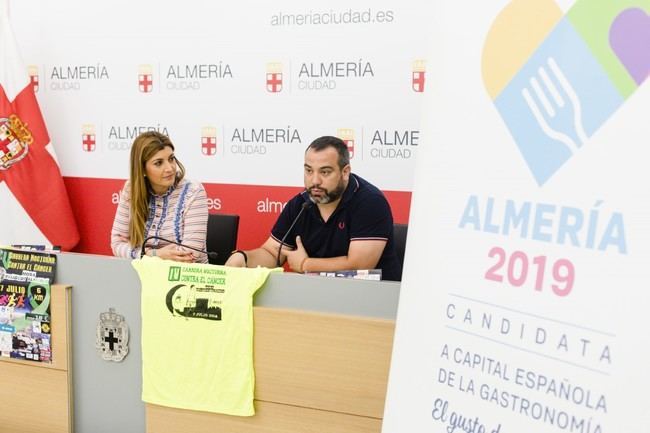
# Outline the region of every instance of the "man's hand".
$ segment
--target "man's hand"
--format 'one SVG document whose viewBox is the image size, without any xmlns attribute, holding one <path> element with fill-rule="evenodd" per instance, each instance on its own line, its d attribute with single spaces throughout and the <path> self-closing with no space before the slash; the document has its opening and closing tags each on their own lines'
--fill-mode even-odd
<svg viewBox="0 0 650 433">
<path fill-rule="evenodd" d="M 297 246 L 295 250 L 291 250 L 283 251 L 287 258 L 287 261 L 291 269 L 295 272 L 303 273 L 304 269 L 302 269 L 304 261 L 309 257 L 301 241 L 300 236 L 296 236 L 296 244 Z"/>
<path fill-rule="evenodd" d="M 228 259 L 225 263 L 225 266 L 238 267 L 246 267 L 246 264 L 244 255 L 238 252 L 234 252 Z"/>
</svg>

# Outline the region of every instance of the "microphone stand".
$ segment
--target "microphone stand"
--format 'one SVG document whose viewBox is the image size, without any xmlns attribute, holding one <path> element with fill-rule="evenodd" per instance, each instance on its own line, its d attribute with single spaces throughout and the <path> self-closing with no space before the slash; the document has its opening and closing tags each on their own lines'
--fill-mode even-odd
<svg viewBox="0 0 650 433">
<path fill-rule="evenodd" d="M 145 254 L 145 246 L 148 241 L 154 239 L 161 240 L 171 244 L 173 244 L 192 250 L 202 253 L 206 254 L 209 258 L 214 259 L 219 255 L 215 252 L 211 252 L 186 245 L 181 243 L 157 236 L 148 236 L 143 242 L 141 249 L 140 258 L 142 258 Z"/>
<path fill-rule="evenodd" d="M 307 208 L 311 207 L 312 203 L 313 202 L 307 201 L 302 203 L 302 205 L 300 210 L 298 214 L 294 219 L 292 223 L 281 240 L 276 259 L 276 266 L 279 267 L 281 266 L 280 259 L 281 255 L 281 251 L 285 241 L 291 231 L 303 213 Z"/>
</svg>

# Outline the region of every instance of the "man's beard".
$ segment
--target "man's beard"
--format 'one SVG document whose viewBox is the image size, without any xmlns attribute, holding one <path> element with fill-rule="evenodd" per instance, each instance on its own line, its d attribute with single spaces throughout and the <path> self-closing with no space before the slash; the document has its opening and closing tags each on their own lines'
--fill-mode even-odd
<svg viewBox="0 0 650 433">
<path fill-rule="evenodd" d="M 341 197 L 344 191 L 344 186 L 342 178 L 339 183 L 335 189 L 331 191 L 327 191 L 327 190 L 321 187 L 315 188 L 311 186 L 308 190 L 309 196 L 311 201 L 317 204 L 326 204 L 335 201 Z M 316 197 L 311 193 L 312 189 L 318 189 L 324 192 L 322 194 L 320 197 Z"/>
</svg>

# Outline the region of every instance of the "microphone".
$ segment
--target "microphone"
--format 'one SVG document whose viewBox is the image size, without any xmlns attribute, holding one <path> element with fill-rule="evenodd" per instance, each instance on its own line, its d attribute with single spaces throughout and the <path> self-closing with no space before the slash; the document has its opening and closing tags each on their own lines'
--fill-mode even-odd
<svg viewBox="0 0 650 433">
<path fill-rule="evenodd" d="M 282 238 L 280 242 L 280 246 L 277 254 L 276 261 L 276 266 L 279 267 L 281 266 L 280 260 L 281 254 L 281 250 L 284 244 L 284 242 L 295 225 L 300 218 L 303 213 L 307 208 L 311 207 L 312 203 L 311 201 L 307 201 L 303 203 L 299 212 L 292 222 L 289 228 L 285 234 Z"/>
<path fill-rule="evenodd" d="M 202 253 L 206 254 L 211 259 L 216 259 L 218 255 L 216 252 L 210 252 L 189 246 L 181 243 L 157 236 L 148 236 L 143 242 L 141 249 L 140 258 L 142 258 L 145 254 L 145 246 L 148 241 L 154 239 L 161 240 L 171 244 L 173 244 L 192 250 Z"/>
</svg>

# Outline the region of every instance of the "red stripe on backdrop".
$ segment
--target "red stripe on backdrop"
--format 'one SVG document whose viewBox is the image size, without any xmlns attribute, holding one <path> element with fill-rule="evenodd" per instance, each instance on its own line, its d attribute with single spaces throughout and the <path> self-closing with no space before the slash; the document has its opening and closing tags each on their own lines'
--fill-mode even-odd
<svg viewBox="0 0 650 433">
<path fill-rule="evenodd" d="M 97 254 L 112 255 L 110 244 L 110 234 L 117 206 L 120 191 L 126 181 L 118 179 L 100 179 L 64 177 L 65 183 L 80 234 L 80 241 L 74 251 L 79 252 Z"/>
<path fill-rule="evenodd" d="M 261 186 L 225 184 L 210 184 L 204 183 L 208 197 L 219 201 L 209 212 L 214 213 L 240 214 L 240 220 L 237 246 L 241 249 L 249 249 L 258 247 L 268 238 L 271 228 L 282 209 L 283 204 L 296 194 L 303 188 L 293 187 Z"/>
<path fill-rule="evenodd" d="M 405 224 L 409 222 L 411 198 L 412 194 L 411 192 L 395 191 L 383 191 L 391 207 L 393 213 L 394 223 Z"/>
<path fill-rule="evenodd" d="M 204 183 L 208 199 L 210 213 L 240 214 L 238 248 L 247 249 L 258 247 L 268 238 L 271 228 L 282 209 L 283 204 L 302 189 L 298 187 L 264 186 Z M 118 195 L 125 180 L 113 179 L 99 179 L 66 177 L 65 181 L 81 235 L 81 240 L 75 251 L 79 252 L 110 255 L 110 232 L 117 205 Z M 395 222 L 400 223 L 408 222 L 411 192 L 384 191 L 393 211 Z"/>
</svg>

